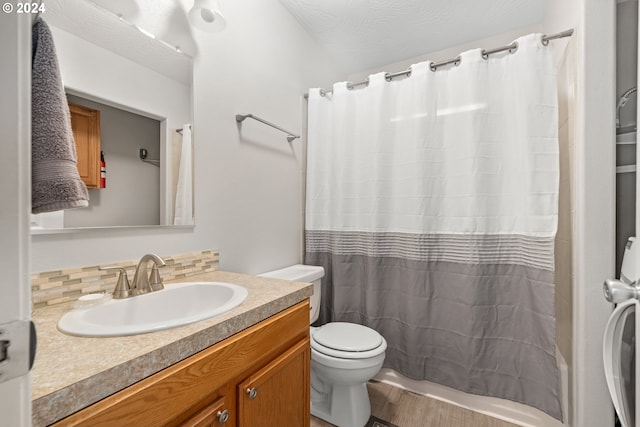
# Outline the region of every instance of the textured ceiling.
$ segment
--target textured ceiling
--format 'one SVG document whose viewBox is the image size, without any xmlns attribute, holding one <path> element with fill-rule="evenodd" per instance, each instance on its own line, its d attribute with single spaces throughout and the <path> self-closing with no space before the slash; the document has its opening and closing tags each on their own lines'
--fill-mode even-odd
<svg viewBox="0 0 640 427">
<path fill-rule="evenodd" d="M 544 13 L 545 0 L 279 0 L 318 43 L 322 45 L 344 71 L 350 73 L 368 70 L 460 44 L 540 23 Z M 177 80 L 189 83 L 191 78 L 191 62 L 189 56 L 181 55 L 144 35 L 131 26 L 119 21 L 117 15 L 143 28 L 162 40 L 193 56 L 198 53 L 192 30 L 187 20 L 187 13 L 194 0 L 46 0 L 47 11 L 41 15 L 48 23 L 154 69 Z M 225 4 L 225 0 L 220 2 L 223 13 Z"/>
<path fill-rule="evenodd" d="M 119 14 L 129 22 L 137 25 L 169 44 L 180 48 L 187 53 L 194 53 L 195 46 L 186 17 L 189 0 L 144 0 L 46 0 L 46 10 L 41 16 L 48 24 L 68 32 L 185 84 L 191 85 L 191 58 L 145 35 L 131 25 L 118 19 Z"/>
<path fill-rule="evenodd" d="M 543 18 L 545 1 L 541 0 L 279 0 L 300 23 L 314 39 L 322 45 L 344 71 L 351 73 L 371 69 L 464 43 L 540 23 Z"/>
</svg>

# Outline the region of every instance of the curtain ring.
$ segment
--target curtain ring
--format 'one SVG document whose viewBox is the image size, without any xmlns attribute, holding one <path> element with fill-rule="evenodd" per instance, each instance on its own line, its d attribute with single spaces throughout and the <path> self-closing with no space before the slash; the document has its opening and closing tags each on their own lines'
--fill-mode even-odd
<svg viewBox="0 0 640 427">
<path fill-rule="evenodd" d="M 346 88 L 349 90 L 353 90 L 354 88 L 351 82 L 347 82 L 346 84 Z"/>
<path fill-rule="evenodd" d="M 546 34 L 541 36 L 541 42 L 543 46 L 547 46 L 549 43 L 549 39 L 547 39 L 547 35 Z"/>
<path fill-rule="evenodd" d="M 487 60 L 488 60 L 489 56 L 488 52 L 484 49 L 481 51 L 481 55 L 482 59 Z"/>
<path fill-rule="evenodd" d="M 512 48 L 510 45 L 508 52 L 509 51 L 510 55 L 511 54 L 515 53 L 518 49 L 519 45 L 517 41 L 512 44 Z"/>
<path fill-rule="evenodd" d="M 391 82 L 392 80 L 391 73 L 387 72 L 385 74 L 385 79 L 387 82 Z"/>
</svg>

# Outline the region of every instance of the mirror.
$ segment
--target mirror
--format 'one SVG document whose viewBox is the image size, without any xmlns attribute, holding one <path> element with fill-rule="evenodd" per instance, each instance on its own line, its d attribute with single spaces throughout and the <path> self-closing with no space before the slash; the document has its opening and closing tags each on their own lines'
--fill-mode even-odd
<svg viewBox="0 0 640 427">
<path fill-rule="evenodd" d="M 192 117 L 192 58 L 180 49 L 146 31 L 141 27 L 89 0 L 49 0 L 41 16 L 50 28 L 53 36 L 62 78 L 69 103 L 99 112 L 100 144 L 98 151 L 104 155 L 106 174 L 106 188 L 89 188 L 89 207 L 32 216 L 32 233 L 39 234 L 89 228 L 144 226 L 174 226 L 176 195 L 181 186 L 180 200 L 185 192 L 189 199 L 185 202 L 192 213 L 192 173 L 179 179 L 183 141 L 190 141 Z M 181 225 L 194 225 L 192 217 L 175 222 Z M 193 170 L 190 162 L 183 170 Z M 189 132 L 182 132 L 186 124 Z M 170 10 L 173 16 L 177 10 Z"/>
</svg>

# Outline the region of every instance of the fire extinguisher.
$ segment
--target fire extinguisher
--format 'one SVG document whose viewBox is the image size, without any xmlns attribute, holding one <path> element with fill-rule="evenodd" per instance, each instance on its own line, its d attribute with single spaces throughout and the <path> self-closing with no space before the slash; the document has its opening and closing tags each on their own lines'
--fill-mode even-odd
<svg viewBox="0 0 640 427">
<path fill-rule="evenodd" d="M 104 153 L 105 152 L 101 151 L 100 156 L 100 184 L 99 188 L 106 188 L 106 166 L 104 158 Z"/>
</svg>

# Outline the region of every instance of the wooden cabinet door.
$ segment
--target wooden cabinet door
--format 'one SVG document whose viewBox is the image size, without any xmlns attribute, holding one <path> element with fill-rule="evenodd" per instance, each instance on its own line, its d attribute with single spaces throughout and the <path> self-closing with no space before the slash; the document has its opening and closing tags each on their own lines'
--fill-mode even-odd
<svg viewBox="0 0 640 427">
<path fill-rule="evenodd" d="M 233 409 L 223 397 L 210 404 L 194 416 L 182 424 L 181 427 L 230 427 L 234 425 L 233 413 Z"/>
<path fill-rule="evenodd" d="M 100 172 L 100 111 L 75 104 L 69 102 L 69 108 L 71 116 L 71 122 L 73 134 L 76 145 L 77 161 L 77 165 L 80 176 L 87 188 L 99 188 Z"/>
<path fill-rule="evenodd" d="M 308 427 L 310 423 L 310 367 L 310 354 L 309 339 L 304 339 L 260 370 L 238 385 L 238 419 L 240 427 Z"/>
</svg>

